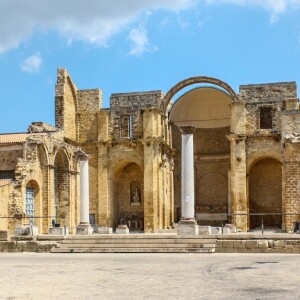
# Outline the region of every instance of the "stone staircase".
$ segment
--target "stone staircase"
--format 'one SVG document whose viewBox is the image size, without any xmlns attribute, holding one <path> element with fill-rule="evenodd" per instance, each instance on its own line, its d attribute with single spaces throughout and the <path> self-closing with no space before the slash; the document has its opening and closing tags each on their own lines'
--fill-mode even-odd
<svg viewBox="0 0 300 300">
<path fill-rule="evenodd" d="M 51 249 L 51 253 L 215 253 L 215 245 L 216 239 L 204 239 L 199 236 L 179 236 L 175 234 L 174 235 L 154 234 L 135 234 L 123 235 L 119 234 L 101 235 L 95 234 L 90 236 L 84 235 L 69 235 L 58 243 L 57 247 Z"/>
</svg>

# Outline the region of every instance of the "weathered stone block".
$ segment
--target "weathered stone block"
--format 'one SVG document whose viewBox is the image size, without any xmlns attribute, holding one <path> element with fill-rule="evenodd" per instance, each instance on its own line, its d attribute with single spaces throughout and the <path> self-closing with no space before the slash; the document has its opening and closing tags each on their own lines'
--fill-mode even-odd
<svg viewBox="0 0 300 300">
<path fill-rule="evenodd" d="M 285 246 L 285 241 L 281 240 L 277 240 L 273 241 L 273 247 L 276 248 L 284 248 Z"/>
<path fill-rule="evenodd" d="M 129 227 L 128 229 L 127 225 L 118 225 L 118 227 L 116 229 L 116 233 L 119 234 L 129 234 Z"/>
<path fill-rule="evenodd" d="M 34 241 L 28 241 L 25 246 L 24 251 L 29 252 L 37 252 L 38 248 L 38 243 Z"/>
<path fill-rule="evenodd" d="M 226 227 L 226 230 L 229 230 L 229 233 L 236 233 L 237 231 L 236 226 L 232 224 L 225 224 L 224 226 L 224 230 Z M 224 232 L 225 234 L 225 231 Z"/>
<path fill-rule="evenodd" d="M 258 241 L 258 247 L 262 249 L 267 249 L 269 246 L 269 242 L 266 240 L 262 240 L 264 241 Z"/>
<path fill-rule="evenodd" d="M 251 240 L 249 241 L 250 240 L 246 241 L 245 245 L 246 249 L 252 249 L 251 251 L 256 248 L 258 248 L 258 241 L 256 240 Z"/>
<path fill-rule="evenodd" d="M 230 234 L 231 233 L 230 228 L 224 226 L 223 229 L 223 234 Z"/>
<path fill-rule="evenodd" d="M 245 247 L 246 241 L 242 240 L 238 240 L 234 241 L 234 248 L 238 248 L 239 249 L 244 248 L 245 250 Z"/>
<path fill-rule="evenodd" d="M 26 226 L 22 226 L 16 227 L 15 232 L 15 236 L 34 236 L 38 235 L 38 227 L 36 226 L 24 225 Z"/>
<path fill-rule="evenodd" d="M 9 240 L 9 231 L 7 230 L 0 230 L 0 241 L 5 241 Z"/>
<path fill-rule="evenodd" d="M 211 227 L 211 234 L 222 234 L 222 228 L 220 227 Z"/>
<path fill-rule="evenodd" d="M 199 226 L 199 234 L 202 235 L 210 235 L 211 233 L 211 226 Z"/>
<path fill-rule="evenodd" d="M 99 234 L 111 234 L 113 233 L 113 229 L 110 227 L 98 227 L 97 232 Z"/>
<path fill-rule="evenodd" d="M 69 233 L 69 228 L 67 227 L 53 227 L 49 228 L 49 234 L 52 235 L 68 235 Z"/>
</svg>

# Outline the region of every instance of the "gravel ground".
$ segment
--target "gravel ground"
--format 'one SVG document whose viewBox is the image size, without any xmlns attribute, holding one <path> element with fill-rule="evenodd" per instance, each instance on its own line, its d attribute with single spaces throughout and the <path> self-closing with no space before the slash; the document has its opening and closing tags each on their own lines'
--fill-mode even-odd
<svg viewBox="0 0 300 300">
<path fill-rule="evenodd" d="M 64 254 L 34 253 L 0 253 L 0 299 L 115 299 L 247 299 L 300 299 L 300 255 L 272 254 L 115 254 Z"/>
</svg>

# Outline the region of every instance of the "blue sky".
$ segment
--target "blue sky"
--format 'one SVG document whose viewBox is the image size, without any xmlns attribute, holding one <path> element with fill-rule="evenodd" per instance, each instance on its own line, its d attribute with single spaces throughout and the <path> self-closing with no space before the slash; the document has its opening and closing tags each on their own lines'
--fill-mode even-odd
<svg viewBox="0 0 300 300">
<path fill-rule="evenodd" d="M 125 0 L 0 0 L 0 96 L 1 105 L 0 124 L 0 132 L 25 132 L 32 121 L 43 121 L 54 125 L 54 93 L 57 67 L 66 67 L 79 89 L 101 88 L 103 92 L 103 107 L 109 107 L 110 93 L 153 90 L 161 90 L 166 93 L 174 84 L 188 77 L 201 75 L 216 77 L 228 83 L 237 93 L 239 85 L 244 84 L 286 81 L 296 81 L 300 86 L 300 0 Z"/>
</svg>

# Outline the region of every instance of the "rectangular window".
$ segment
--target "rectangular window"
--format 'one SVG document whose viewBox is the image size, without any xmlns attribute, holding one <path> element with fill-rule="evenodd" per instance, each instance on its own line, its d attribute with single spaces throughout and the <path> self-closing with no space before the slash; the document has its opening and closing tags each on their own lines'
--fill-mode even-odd
<svg viewBox="0 0 300 300">
<path fill-rule="evenodd" d="M 0 171 L 0 179 L 15 179 L 15 174 L 14 170 L 5 170 Z"/>
<path fill-rule="evenodd" d="M 121 126 L 120 121 L 120 117 L 118 116 L 117 115 L 114 119 L 114 136 L 116 137 L 120 137 L 120 124 Z"/>
<path fill-rule="evenodd" d="M 272 107 L 261 107 L 260 110 L 260 129 L 272 129 Z"/>
<path fill-rule="evenodd" d="M 25 211 L 27 215 L 33 216 L 34 214 L 34 190 L 32 189 L 27 188 L 26 191 L 26 209 Z"/>
<path fill-rule="evenodd" d="M 126 138 L 132 138 L 133 134 L 133 119 L 131 115 L 123 115 L 121 118 L 121 137 Z"/>
</svg>

